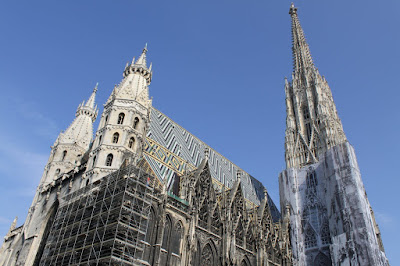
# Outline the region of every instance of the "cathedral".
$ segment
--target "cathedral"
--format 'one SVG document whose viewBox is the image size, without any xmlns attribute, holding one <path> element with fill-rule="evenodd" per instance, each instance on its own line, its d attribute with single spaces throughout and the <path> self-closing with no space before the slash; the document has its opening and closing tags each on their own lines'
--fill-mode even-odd
<svg viewBox="0 0 400 266">
<path fill-rule="evenodd" d="M 389 265 L 377 225 L 363 185 L 354 149 L 347 140 L 328 83 L 314 65 L 298 16 L 296 7 L 292 4 L 290 8 L 294 70 L 290 81 L 285 79 L 286 110 L 285 153 L 286 169 L 279 174 L 280 212 L 262 183 L 179 125 L 152 105 L 149 89 L 153 76 L 152 65 L 147 62 L 147 45 L 137 59 L 126 65 L 121 82 L 113 88 L 101 114 L 97 131 L 93 133 L 93 124 L 99 115 L 96 103 L 97 84 L 88 99 L 78 106 L 74 120 L 66 130 L 59 135 L 52 146 L 48 161 L 24 223 L 18 227 L 15 218 L 0 249 L 0 265 L 245 265 Z"/>
</svg>

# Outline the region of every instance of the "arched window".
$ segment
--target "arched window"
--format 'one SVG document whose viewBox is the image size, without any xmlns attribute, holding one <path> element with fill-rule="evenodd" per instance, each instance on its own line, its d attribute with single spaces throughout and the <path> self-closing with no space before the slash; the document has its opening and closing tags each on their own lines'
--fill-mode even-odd
<svg viewBox="0 0 400 266">
<path fill-rule="evenodd" d="M 317 243 L 315 233 L 310 227 L 306 229 L 305 236 L 305 246 L 306 248 L 310 248 L 315 247 Z"/>
<path fill-rule="evenodd" d="M 55 176 L 56 174 L 56 178 L 60 173 L 60 169 L 56 169 Z"/>
<path fill-rule="evenodd" d="M 170 238 L 171 232 L 172 223 L 170 218 L 168 215 L 165 220 L 164 229 L 163 239 L 162 244 L 162 248 L 163 248 L 168 251 L 169 247 Z"/>
<path fill-rule="evenodd" d="M 172 239 L 171 245 L 172 249 L 171 251 L 176 254 L 178 255 L 180 254 L 181 238 L 182 240 L 183 227 L 181 223 L 182 222 L 177 222 L 175 227 L 174 229 L 174 233 Z"/>
<path fill-rule="evenodd" d="M 108 121 L 109 115 L 108 117 L 108 114 L 105 118 L 105 125 Z"/>
<path fill-rule="evenodd" d="M 102 140 L 102 135 L 100 135 L 99 138 L 98 144 L 100 145 Z"/>
<path fill-rule="evenodd" d="M 136 129 L 137 129 L 139 122 L 139 118 L 137 117 L 134 118 L 133 128 Z"/>
<path fill-rule="evenodd" d="M 111 166 L 112 164 L 113 159 L 113 155 L 112 154 L 108 154 L 106 160 L 106 166 Z"/>
<path fill-rule="evenodd" d="M 213 250 L 210 244 L 207 244 L 203 249 L 202 253 L 201 254 L 201 265 L 206 266 L 211 266 L 216 265 L 215 260 L 215 255 Z"/>
<path fill-rule="evenodd" d="M 332 265 L 332 262 L 330 258 L 321 252 L 319 252 L 315 258 L 314 261 L 313 265 L 316 266 L 328 265 Z"/>
<path fill-rule="evenodd" d="M 124 119 L 125 115 L 124 113 L 120 113 L 118 116 L 118 119 L 117 124 L 123 124 Z"/>
<path fill-rule="evenodd" d="M 114 133 L 112 142 L 114 143 L 118 143 L 119 137 L 119 133 L 115 132 L 117 133 Z"/>
<path fill-rule="evenodd" d="M 128 147 L 132 149 L 134 147 L 135 139 L 132 137 L 131 137 L 128 144 Z"/>
<path fill-rule="evenodd" d="M 94 155 L 93 160 L 92 167 L 94 167 L 96 162 L 97 157 L 95 156 Z"/>
<path fill-rule="evenodd" d="M 61 161 L 64 161 L 65 157 L 66 159 L 67 152 L 68 151 L 64 150 L 63 153 Z"/>
</svg>

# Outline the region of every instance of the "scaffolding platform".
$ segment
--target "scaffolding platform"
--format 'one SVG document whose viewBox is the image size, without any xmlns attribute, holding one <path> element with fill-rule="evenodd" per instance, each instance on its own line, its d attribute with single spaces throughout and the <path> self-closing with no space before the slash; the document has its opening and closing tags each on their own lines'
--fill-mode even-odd
<svg viewBox="0 0 400 266">
<path fill-rule="evenodd" d="M 142 259 L 147 245 L 146 236 L 150 212 L 154 195 L 154 182 L 155 178 L 148 173 L 133 165 L 128 165 L 98 181 L 65 196 L 58 210 L 49 235 L 40 264 L 43 265 L 150 265 Z"/>
</svg>

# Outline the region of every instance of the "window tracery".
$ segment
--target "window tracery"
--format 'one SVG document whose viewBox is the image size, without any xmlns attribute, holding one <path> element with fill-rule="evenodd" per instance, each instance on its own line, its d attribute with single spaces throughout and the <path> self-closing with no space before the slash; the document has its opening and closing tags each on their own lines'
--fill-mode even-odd
<svg viewBox="0 0 400 266">
<path fill-rule="evenodd" d="M 214 260 L 214 255 L 211 247 L 210 244 L 207 244 L 204 248 L 202 252 L 201 259 L 201 265 L 208 266 L 213 266 L 215 265 Z"/>
<path fill-rule="evenodd" d="M 317 243 L 316 236 L 314 230 L 313 230 L 309 227 L 308 227 L 305 233 L 305 246 L 307 249 L 310 248 L 315 247 Z"/>
<path fill-rule="evenodd" d="M 329 244 L 331 243 L 329 227 L 327 222 L 326 221 L 322 227 L 321 232 L 321 240 L 322 244 Z"/>
</svg>

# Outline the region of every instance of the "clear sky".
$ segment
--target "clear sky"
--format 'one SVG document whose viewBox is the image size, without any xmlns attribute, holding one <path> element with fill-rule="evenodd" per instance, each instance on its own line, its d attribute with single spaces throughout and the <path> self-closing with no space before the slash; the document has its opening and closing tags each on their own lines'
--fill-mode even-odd
<svg viewBox="0 0 400 266">
<path fill-rule="evenodd" d="M 278 174 L 285 168 L 284 157 L 285 105 L 284 98 L 284 76 L 290 77 L 292 70 L 289 1 L 283 0 L 245 1 L 224 0 L 216 1 L 120 1 L 3 1 L 0 7 L 0 86 L 1 90 L 0 173 L 0 235 L 4 236 L 16 214 L 20 218 L 18 225 L 23 223 L 53 143 L 61 130 L 65 130 L 72 121 L 78 104 L 89 96 L 95 84 L 99 82 L 97 102 L 102 107 L 116 82 L 121 82 L 123 68 L 127 61 L 140 54 L 144 44 L 148 43 L 148 60 L 153 62 L 154 74 L 150 90 L 154 106 L 215 149 L 264 183 L 275 202 L 279 207 Z M 399 108 L 400 15 L 400 1 L 396 0 L 338 0 L 334 1 L 300 0 L 295 2 L 315 63 L 330 85 L 347 138 L 355 148 L 367 193 L 381 229 L 383 241 L 391 265 L 400 265 L 399 240 L 399 199 L 400 175 L 398 171 L 400 144 Z"/>
</svg>

